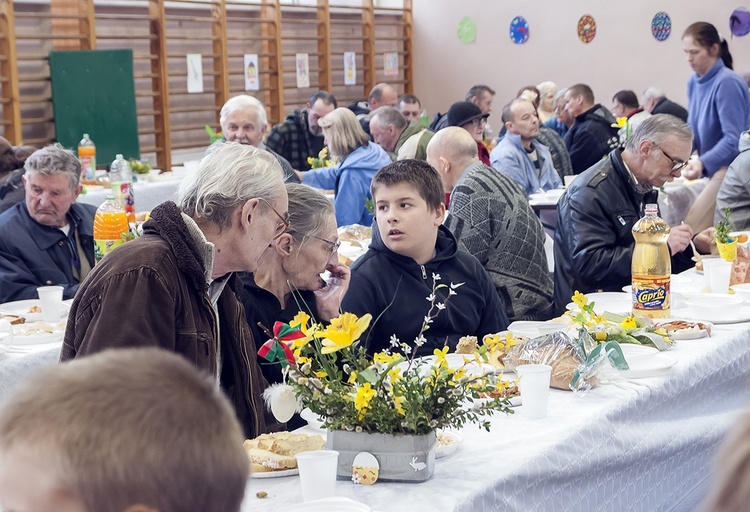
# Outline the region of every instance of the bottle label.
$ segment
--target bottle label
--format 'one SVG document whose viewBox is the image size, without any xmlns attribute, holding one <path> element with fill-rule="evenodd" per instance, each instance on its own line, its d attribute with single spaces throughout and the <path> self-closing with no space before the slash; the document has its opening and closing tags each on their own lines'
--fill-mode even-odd
<svg viewBox="0 0 750 512">
<path fill-rule="evenodd" d="M 133 191 L 131 183 L 123 182 L 116 182 L 111 184 L 111 187 L 113 194 L 120 204 L 123 209 L 129 217 L 135 215 L 134 198 Z"/>
<path fill-rule="evenodd" d="M 95 242 L 94 252 L 96 264 L 107 254 L 116 248 L 124 243 L 124 239 L 116 240 L 101 240 L 97 239 Z"/>
<path fill-rule="evenodd" d="M 633 276 L 632 282 L 633 306 L 633 311 L 642 310 L 664 310 L 670 308 L 670 284 L 671 276 L 661 277 L 639 277 Z"/>
<path fill-rule="evenodd" d="M 95 170 L 96 166 L 95 161 L 95 157 L 91 156 L 82 156 L 80 158 L 82 173 L 82 178 L 86 180 L 93 180 L 95 177 Z"/>
</svg>

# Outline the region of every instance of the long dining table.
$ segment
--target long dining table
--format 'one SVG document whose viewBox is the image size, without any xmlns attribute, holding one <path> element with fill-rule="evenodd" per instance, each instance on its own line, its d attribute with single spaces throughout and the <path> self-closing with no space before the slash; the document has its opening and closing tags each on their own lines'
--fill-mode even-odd
<svg viewBox="0 0 750 512">
<path fill-rule="evenodd" d="M 711 338 L 680 341 L 664 354 L 677 362 L 663 374 L 640 379 L 613 379 L 581 395 L 552 389 L 548 417 L 534 421 L 519 414 L 494 416 L 490 433 L 471 425 L 457 432 L 464 438 L 455 453 L 437 461 L 433 478 L 421 484 L 378 482 L 371 486 L 354 485 L 351 481 L 338 480 L 335 493 L 366 504 L 375 512 L 427 511 L 481 512 L 500 511 L 694 511 L 706 494 L 716 448 L 738 415 L 750 407 L 750 323 L 715 325 Z M 251 478 L 248 483 L 243 511 L 273 511 L 302 502 L 299 476 L 270 479 Z M 267 494 L 264 498 L 255 497 L 261 490 Z"/>
</svg>

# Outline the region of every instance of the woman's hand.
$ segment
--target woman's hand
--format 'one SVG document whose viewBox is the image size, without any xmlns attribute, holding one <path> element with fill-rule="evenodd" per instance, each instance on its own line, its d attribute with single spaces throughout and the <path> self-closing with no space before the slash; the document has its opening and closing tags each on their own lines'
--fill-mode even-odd
<svg viewBox="0 0 750 512">
<path fill-rule="evenodd" d="M 697 158 L 691 158 L 688 163 L 686 167 L 682 170 L 682 176 L 689 180 L 694 180 L 700 178 L 704 170 L 704 166 L 701 161 Z"/>
<path fill-rule="evenodd" d="M 318 314 L 321 320 L 328 322 L 333 318 L 339 315 L 341 301 L 345 295 L 350 283 L 351 271 L 349 267 L 339 262 L 334 265 L 330 265 L 326 268 L 330 273 L 330 277 L 327 284 L 319 290 L 315 291 L 316 303 Z"/>
<path fill-rule="evenodd" d="M 699 233 L 694 237 L 693 241 L 696 248 L 700 254 L 714 254 L 718 253 L 718 250 L 714 236 L 715 231 L 716 231 L 714 227 L 709 227 Z"/>
</svg>

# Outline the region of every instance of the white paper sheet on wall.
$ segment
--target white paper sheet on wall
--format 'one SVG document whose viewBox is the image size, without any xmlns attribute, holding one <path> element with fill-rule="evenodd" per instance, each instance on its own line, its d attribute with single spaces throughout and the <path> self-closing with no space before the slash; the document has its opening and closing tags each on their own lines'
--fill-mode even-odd
<svg viewBox="0 0 750 512">
<path fill-rule="evenodd" d="M 309 70 L 309 57 L 307 53 L 296 53 L 296 74 L 297 88 L 305 88 L 310 87 Z"/>
<path fill-rule="evenodd" d="M 202 54 L 186 54 L 187 68 L 187 89 L 188 93 L 203 93 Z"/>
<path fill-rule="evenodd" d="M 355 52 L 344 52 L 344 81 L 345 85 L 356 85 L 356 56 Z"/>
<path fill-rule="evenodd" d="M 258 56 L 257 54 L 244 54 L 244 61 L 245 89 L 247 91 L 259 91 L 259 79 Z"/>
</svg>

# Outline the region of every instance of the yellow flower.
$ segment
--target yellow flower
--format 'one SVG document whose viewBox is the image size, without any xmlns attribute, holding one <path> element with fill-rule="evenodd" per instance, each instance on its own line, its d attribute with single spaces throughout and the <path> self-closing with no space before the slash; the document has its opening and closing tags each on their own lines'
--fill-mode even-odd
<svg viewBox="0 0 750 512">
<path fill-rule="evenodd" d="M 357 377 L 358 373 L 356 371 L 352 371 L 352 372 L 349 377 L 347 382 L 350 384 L 352 384 L 356 382 Z"/>
<path fill-rule="evenodd" d="M 588 298 L 583 294 L 576 290 L 573 295 L 572 300 L 579 308 L 583 309 L 583 308 L 588 302 Z"/>
<path fill-rule="evenodd" d="M 512 333 L 508 332 L 506 336 L 505 344 L 505 348 L 507 348 L 512 347 L 516 345 L 516 339 Z"/>
<path fill-rule="evenodd" d="M 387 366 L 393 363 L 402 357 L 400 355 L 396 354 L 389 355 L 383 352 L 379 352 L 373 356 L 373 360 L 375 363 L 379 363 Z"/>
<path fill-rule="evenodd" d="M 314 372 L 315 376 L 321 379 L 326 378 L 328 375 L 326 371 L 324 370 L 320 370 L 322 371 L 316 371 Z"/>
<path fill-rule="evenodd" d="M 628 119 L 627 117 L 617 117 L 616 120 L 617 124 L 616 122 L 617 127 L 621 128 L 622 127 L 627 123 Z"/>
<path fill-rule="evenodd" d="M 357 388 L 356 394 L 354 398 L 355 409 L 360 413 L 360 418 L 363 418 L 366 410 L 372 398 L 378 394 L 376 390 L 372 389 L 370 383 L 366 383 L 362 386 Z"/>
<path fill-rule="evenodd" d="M 445 356 L 446 356 L 450 347 L 446 346 L 442 349 L 434 349 L 433 353 L 436 357 L 436 366 L 448 366 Z"/>
<path fill-rule="evenodd" d="M 322 338 L 323 347 L 321 351 L 324 354 L 332 353 L 347 347 L 359 339 L 369 325 L 372 317 L 369 313 L 358 319 L 356 315 L 349 313 L 343 313 L 339 317 L 332 319 L 330 325 L 323 330 L 315 333 L 315 337 Z"/>
<path fill-rule="evenodd" d="M 301 356 L 297 356 L 295 352 L 295 358 L 297 363 L 300 367 L 307 363 L 311 363 L 312 361 L 313 360 L 309 357 Z"/>
<path fill-rule="evenodd" d="M 626 329 L 633 329 L 637 328 L 637 324 L 635 319 L 633 316 L 629 316 L 625 318 L 625 319 L 620 325 L 621 328 Z"/>
<path fill-rule="evenodd" d="M 317 325 L 307 326 L 311 316 L 304 312 L 300 312 L 288 323 L 292 327 L 299 327 L 302 333 L 306 336 L 292 341 L 291 347 L 293 351 L 298 352 L 301 348 L 305 346 L 312 340 L 317 329 Z"/>
<path fill-rule="evenodd" d="M 403 404 L 405 400 L 405 397 L 401 396 L 394 396 L 394 402 L 397 413 L 401 415 L 405 415 L 405 411 L 403 407 Z"/>
<path fill-rule="evenodd" d="M 598 341 L 605 341 L 607 338 L 607 332 L 602 330 L 603 331 L 596 331 L 595 335 L 595 339 Z"/>
</svg>

